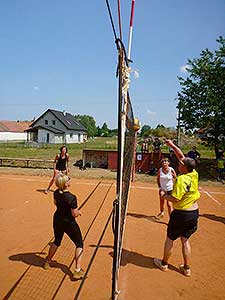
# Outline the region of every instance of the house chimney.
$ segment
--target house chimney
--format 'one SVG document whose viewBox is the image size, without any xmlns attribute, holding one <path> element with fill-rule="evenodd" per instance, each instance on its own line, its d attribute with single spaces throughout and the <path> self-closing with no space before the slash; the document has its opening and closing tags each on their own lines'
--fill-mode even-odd
<svg viewBox="0 0 225 300">
<path fill-rule="evenodd" d="M 66 112 L 67 111 L 63 110 L 63 115 L 66 116 Z"/>
</svg>

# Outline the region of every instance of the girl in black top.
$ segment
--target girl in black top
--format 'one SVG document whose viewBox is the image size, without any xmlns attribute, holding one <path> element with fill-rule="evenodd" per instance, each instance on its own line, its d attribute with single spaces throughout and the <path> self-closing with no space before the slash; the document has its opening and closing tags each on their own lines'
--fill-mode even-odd
<svg viewBox="0 0 225 300">
<path fill-rule="evenodd" d="M 54 214 L 53 220 L 54 236 L 54 241 L 49 248 L 49 252 L 46 258 L 46 261 L 43 268 L 48 269 L 50 266 L 50 264 L 53 257 L 61 243 L 64 233 L 66 233 L 76 246 L 75 255 L 75 261 L 76 267 L 73 276 L 76 279 L 82 278 L 84 276 L 84 272 L 81 268 L 81 258 L 83 250 L 83 244 L 82 235 L 79 226 L 75 220 L 80 214 L 80 213 L 77 207 L 77 199 L 75 195 L 69 192 L 68 188 L 70 187 L 71 179 L 67 175 L 61 174 L 57 174 L 55 182 L 58 189 L 54 193 L 54 202 L 57 208 Z"/>
<path fill-rule="evenodd" d="M 60 146 L 60 153 L 56 155 L 54 163 L 54 171 L 53 176 L 49 183 L 48 187 L 45 191 L 46 195 L 48 193 L 55 180 L 55 178 L 60 172 L 68 175 L 69 171 L 68 164 L 69 160 L 69 156 L 67 147 L 66 146 L 62 146 L 61 148 Z"/>
</svg>

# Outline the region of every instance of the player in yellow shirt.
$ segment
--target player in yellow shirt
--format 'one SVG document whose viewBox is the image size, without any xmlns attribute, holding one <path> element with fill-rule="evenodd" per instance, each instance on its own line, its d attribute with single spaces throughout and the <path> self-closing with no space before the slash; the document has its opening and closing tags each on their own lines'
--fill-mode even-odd
<svg viewBox="0 0 225 300">
<path fill-rule="evenodd" d="M 222 182 L 223 184 L 224 182 L 225 166 L 225 159 L 223 153 L 224 152 L 221 152 L 218 157 L 216 161 L 217 165 L 217 169 L 218 175 L 217 180 Z"/>
<path fill-rule="evenodd" d="M 191 258 L 191 248 L 189 240 L 190 237 L 197 229 L 199 213 L 197 201 L 200 197 L 200 194 L 198 190 L 198 174 L 195 170 L 196 163 L 194 159 L 185 157 L 181 150 L 170 140 L 166 140 L 166 144 L 174 151 L 179 161 L 179 168 L 180 174 L 177 176 L 171 195 L 166 195 L 165 199 L 172 202 L 174 210 L 171 214 L 167 230 L 167 237 L 165 242 L 163 259 L 154 258 L 154 264 L 163 271 L 168 271 L 168 261 L 172 253 L 173 243 L 177 238 L 180 238 L 182 243 L 182 251 L 184 263 L 180 265 L 180 271 L 186 276 L 191 276 L 190 262 Z"/>
</svg>

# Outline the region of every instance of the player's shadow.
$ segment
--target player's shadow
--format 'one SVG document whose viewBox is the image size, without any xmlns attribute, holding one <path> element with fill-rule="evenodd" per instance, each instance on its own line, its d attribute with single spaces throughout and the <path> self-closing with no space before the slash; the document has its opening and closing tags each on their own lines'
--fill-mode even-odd
<svg viewBox="0 0 225 300">
<path fill-rule="evenodd" d="M 168 225 L 167 223 L 162 221 L 163 220 L 157 220 L 155 216 L 148 216 L 143 214 L 133 213 L 127 213 L 127 216 L 129 216 L 140 219 L 145 219 L 152 222 L 156 222 L 161 224 Z"/>
<path fill-rule="evenodd" d="M 10 256 L 9 259 L 13 261 L 20 261 L 30 266 L 41 267 L 42 269 L 45 262 L 45 259 L 39 255 L 43 255 L 46 253 L 40 252 L 36 252 L 34 253 L 21 253 Z M 73 275 L 69 268 L 65 265 L 57 262 L 58 261 L 52 261 L 51 266 L 51 268 L 59 268 L 63 271 L 62 272 L 69 276 L 72 280 L 72 275 Z"/>
<path fill-rule="evenodd" d="M 200 214 L 200 217 L 207 218 L 214 221 L 223 223 L 224 225 L 225 223 L 225 218 L 220 216 L 218 216 L 214 214 Z"/>
<path fill-rule="evenodd" d="M 154 258 L 150 256 L 146 256 L 142 254 L 133 251 L 125 250 L 127 249 L 122 249 L 122 252 L 120 265 L 123 267 L 129 264 L 131 264 L 135 265 L 139 267 L 151 269 L 159 269 L 154 265 L 153 260 Z M 174 271 L 180 273 L 179 269 L 178 268 L 174 266 L 169 264 L 169 268 Z M 100 248 L 109 248 L 113 249 L 113 246 L 105 245 L 101 245 Z M 113 256 L 113 251 L 110 251 L 109 254 L 112 258 Z M 96 245 L 89 245 L 92 247 L 96 247 Z"/>
<path fill-rule="evenodd" d="M 142 254 L 132 251 L 126 250 L 127 249 L 122 249 L 121 264 L 121 266 L 125 266 L 128 264 L 133 264 L 140 267 L 152 269 L 156 269 L 158 268 L 154 265 L 153 260 L 155 258 L 148 256 L 146 256 Z M 169 264 L 170 271 L 171 270 L 172 270 L 180 273 L 179 269 L 174 266 Z M 110 254 L 113 255 L 113 252 Z"/>
<path fill-rule="evenodd" d="M 38 255 L 43 255 L 46 253 L 40 252 L 37 252 L 33 253 L 21 253 L 10 256 L 9 259 L 13 261 L 20 261 L 26 264 L 31 265 L 38 267 L 43 267 L 45 260 L 40 256 Z"/>
</svg>

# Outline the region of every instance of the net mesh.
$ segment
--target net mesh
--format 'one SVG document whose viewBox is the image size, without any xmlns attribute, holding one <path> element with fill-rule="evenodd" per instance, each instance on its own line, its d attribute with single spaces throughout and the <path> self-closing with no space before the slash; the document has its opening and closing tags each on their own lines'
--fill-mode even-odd
<svg viewBox="0 0 225 300">
<path fill-rule="evenodd" d="M 126 123 L 125 133 L 124 146 L 123 164 L 122 181 L 121 205 L 120 220 L 120 248 L 119 252 L 121 256 L 122 240 L 124 232 L 124 231 L 128 202 L 130 182 L 131 180 L 133 164 L 134 152 L 135 141 L 134 120 L 132 106 L 130 101 L 129 94 L 128 95 L 127 100 Z"/>
<path fill-rule="evenodd" d="M 117 198 L 114 203 L 114 216 L 113 220 L 114 224 L 114 254 L 113 259 L 112 282 L 112 300 L 117 299 L 119 293 L 118 286 L 119 272 L 122 250 L 123 237 L 125 229 L 126 218 L 128 203 L 130 183 L 131 182 L 133 165 L 135 142 L 134 117 L 128 90 L 130 81 L 130 72 L 131 70 L 125 61 L 123 48 L 121 50 L 119 56 L 119 87 L 118 132 L 118 156 L 117 179 Z"/>
</svg>

